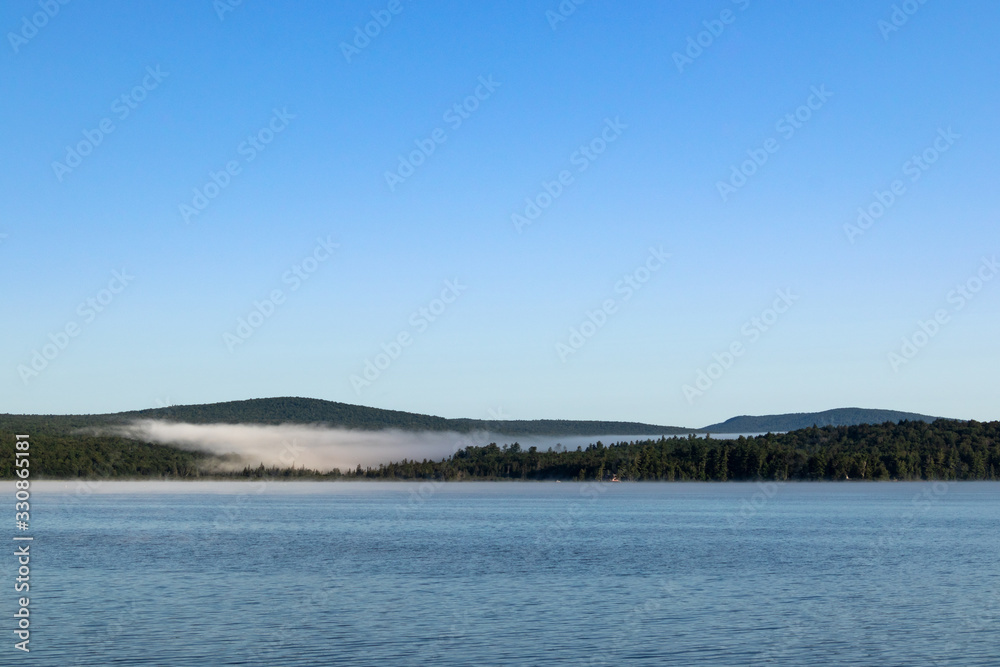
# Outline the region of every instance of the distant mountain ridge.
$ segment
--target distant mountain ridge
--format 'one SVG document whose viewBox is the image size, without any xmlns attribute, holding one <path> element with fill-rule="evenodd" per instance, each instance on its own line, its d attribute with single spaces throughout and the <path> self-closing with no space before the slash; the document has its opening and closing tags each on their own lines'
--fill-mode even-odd
<svg viewBox="0 0 1000 667">
<path fill-rule="evenodd" d="M 700 431 L 720 434 L 735 433 L 758 433 L 791 431 L 816 426 L 851 426 L 865 424 L 881 424 L 886 422 L 915 421 L 934 422 L 936 417 L 913 413 L 889 410 L 854 408 L 840 408 L 820 412 L 806 413 L 796 413 L 756 416 L 737 416 L 723 422 L 704 427 Z"/>
<path fill-rule="evenodd" d="M 174 406 L 104 415 L 99 417 L 128 421 L 136 419 L 160 419 L 186 423 L 275 424 L 290 423 L 317 424 L 363 430 L 397 429 L 408 431 L 452 431 L 461 433 L 484 431 L 511 436 L 544 435 L 566 436 L 641 435 L 679 435 L 698 431 L 696 429 L 631 422 L 574 420 L 482 420 L 462 418 L 454 419 L 308 398 L 280 397 L 256 399 L 199 405 Z"/>
<path fill-rule="evenodd" d="M 755 433 L 791 431 L 812 426 L 846 426 L 903 421 L 934 421 L 935 417 L 900 411 L 853 408 L 842 408 L 821 412 L 755 416 L 740 416 L 699 429 L 632 422 L 585 420 L 485 420 L 461 418 L 449 418 L 300 397 L 276 397 L 193 405 L 183 405 L 98 415 L 20 415 L 0 414 L 0 429 L 13 420 L 51 433 L 69 433 L 75 429 L 125 424 L 141 419 L 153 419 L 196 424 L 312 424 L 360 430 L 445 431 L 464 433 L 483 431 L 509 436 L 630 436 L 685 435 L 691 433 Z"/>
</svg>

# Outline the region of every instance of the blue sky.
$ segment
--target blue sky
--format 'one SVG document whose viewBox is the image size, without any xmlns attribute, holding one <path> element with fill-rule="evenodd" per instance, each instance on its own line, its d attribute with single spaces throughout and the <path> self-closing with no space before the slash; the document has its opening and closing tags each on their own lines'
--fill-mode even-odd
<svg viewBox="0 0 1000 667">
<path fill-rule="evenodd" d="M 268 396 L 299 395 L 453 417 L 612 419 L 699 426 L 736 415 L 820 410 L 845 406 L 881 407 L 965 418 L 996 419 L 996 380 L 1000 359 L 1000 284 L 992 261 L 999 249 L 997 169 L 1000 54 L 995 47 L 996 3 L 789 2 L 567 3 L 525 1 L 487 7 L 456 2 L 262 3 L 40 3 L 17 1 L 2 5 L 0 210 L 2 305 L 0 412 L 101 412 Z M 880 215 L 857 227 L 858 207 Z"/>
</svg>

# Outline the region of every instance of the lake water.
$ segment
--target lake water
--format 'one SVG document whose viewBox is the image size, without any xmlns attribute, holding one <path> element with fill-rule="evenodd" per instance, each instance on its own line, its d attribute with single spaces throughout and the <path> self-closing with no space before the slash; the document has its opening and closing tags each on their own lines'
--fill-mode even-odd
<svg viewBox="0 0 1000 667">
<path fill-rule="evenodd" d="M 589 484 L 585 483 L 101 483 L 88 487 L 52 482 L 32 484 L 31 657 L 12 649 L 14 558 L 2 558 L 3 664 L 79 665 L 653 665 L 1000 665 L 1000 483 Z M 12 484 L 4 483 L 0 492 L 12 498 Z"/>
</svg>

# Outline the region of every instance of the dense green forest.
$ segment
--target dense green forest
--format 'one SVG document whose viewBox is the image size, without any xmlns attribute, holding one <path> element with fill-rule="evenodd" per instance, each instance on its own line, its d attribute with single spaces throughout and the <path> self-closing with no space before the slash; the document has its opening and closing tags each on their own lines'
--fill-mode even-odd
<svg viewBox="0 0 1000 667">
<path fill-rule="evenodd" d="M 981 423 L 938 420 L 930 424 L 922 421 L 803 429 L 787 433 L 728 440 L 690 437 L 627 442 L 607 446 L 599 442 L 575 451 L 558 452 L 523 450 L 518 446 L 466 448 L 443 462 L 399 462 L 364 471 L 366 479 L 556 479 L 599 480 L 614 477 L 627 481 L 832 480 L 1000 480 L 1000 422 Z"/>
<path fill-rule="evenodd" d="M 15 434 L 29 434 L 31 478 L 156 477 L 167 475 L 175 477 L 196 477 L 209 456 L 166 446 L 146 443 L 126 438 L 94 434 L 93 429 L 98 426 L 114 424 L 114 420 L 90 416 L 17 416 L 1 415 L 0 420 L 0 479 L 13 479 Z"/>
<path fill-rule="evenodd" d="M 218 458 L 124 438 L 67 433 L 63 424 L 55 426 L 44 417 L 35 417 L 17 422 L 31 435 L 32 478 L 108 477 L 127 478 L 264 478 L 495 480 L 596 480 L 616 478 L 626 481 L 827 480 L 1000 480 L 1000 422 L 908 421 L 875 425 L 812 427 L 787 433 L 726 440 L 688 436 L 606 444 L 599 442 L 571 451 L 540 451 L 535 448 L 522 449 L 518 444 L 468 447 L 441 461 L 402 461 L 365 469 L 318 471 L 247 466 L 240 472 L 216 474 Z M 0 479 L 13 478 L 13 433 L 10 421 L 0 421 Z"/>
<path fill-rule="evenodd" d="M 887 422 L 912 421 L 934 422 L 935 417 L 912 413 L 889 410 L 854 408 L 840 408 L 820 412 L 806 413 L 795 413 L 759 416 L 740 416 L 731 418 L 723 422 L 704 427 L 700 430 L 715 433 L 758 433 L 791 431 L 816 426 L 845 426 L 865 424 L 879 424 Z"/>
</svg>

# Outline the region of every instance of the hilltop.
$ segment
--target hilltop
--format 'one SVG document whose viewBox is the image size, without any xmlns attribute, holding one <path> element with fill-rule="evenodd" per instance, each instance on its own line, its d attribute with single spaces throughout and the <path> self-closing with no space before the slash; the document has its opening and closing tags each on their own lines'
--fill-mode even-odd
<svg viewBox="0 0 1000 667">
<path fill-rule="evenodd" d="M 737 416 L 722 422 L 704 427 L 701 431 L 723 434 L 730 433 L 759 433 L 792 431 L 813 426 L 823 427 L 828 426 L 852 426 L 866 424 L 880 424 L 888 422 L 914 421 L 932 422 L 937 418 L 920 414 L 889 410 L 854 408 L 841 408 L 821 412 L 805 413 L 796 413 L 756 416 Z"/>
<path fill-rule="evenodd" d="M 41 426 L 47 430 L 75 429 L 128 423 L 140 419 L 150 419 L 197 424 L 322 424 L 327 426 L 363 430 L 397 429 L 404 431 L 449 431 L 461 433 L 483 431 L 512 436 L 541 435 L 571 436 L 606 435 L 675 435 L 691 433 L 697 429 L 632 422 L 581 420 L 484 420 L 460 418 L 456 419 L 355 405 L 318 399 L 295 397 L 276 397 L 194 405 L 173 406 L 109 414 L 85 415 L 0 415 L 0 423 L 21 423 Z"/>
</svg>

